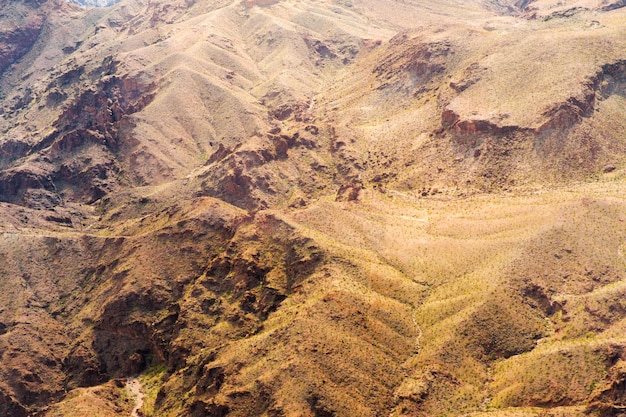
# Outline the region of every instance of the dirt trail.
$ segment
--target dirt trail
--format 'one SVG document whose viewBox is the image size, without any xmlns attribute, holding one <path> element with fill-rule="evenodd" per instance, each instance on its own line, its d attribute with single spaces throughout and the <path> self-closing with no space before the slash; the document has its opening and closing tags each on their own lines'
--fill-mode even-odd
<svg viewBox="0 0 626 417">
<path fill-rule="evenodd" d="M 144 402 L 143 397 L 144 399 L 144 394 L 142 391 L 142 386 L 140 381 L 136 378 L 127 378 L 127 386 L 136 399 L 136 403 L 131 413 L 131 417 L 140 417 L 139 411 L 142 406 Z"/>
</svg>

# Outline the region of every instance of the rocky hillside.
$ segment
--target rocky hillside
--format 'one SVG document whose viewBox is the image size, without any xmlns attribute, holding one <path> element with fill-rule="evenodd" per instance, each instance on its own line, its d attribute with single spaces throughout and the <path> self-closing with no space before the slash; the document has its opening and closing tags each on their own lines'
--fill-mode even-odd
<svg viewBox="0 0 626 417">
<path fill-rule="evenodd" d="M 140 412 L 147 416 L 584 416 L 619 416 L 626 404 L 624 395 L 626 251 L 625 155 L 626 11 L 621 2 L 484 1 L 306 0 L 181 1 L 125 0 L 109 8 L 102 2 L 0 1 L 0 259 L 0 416 L 129 416 L 137 404 L 126 378 L 137 376 L 144 396 Z"/>
</svg>

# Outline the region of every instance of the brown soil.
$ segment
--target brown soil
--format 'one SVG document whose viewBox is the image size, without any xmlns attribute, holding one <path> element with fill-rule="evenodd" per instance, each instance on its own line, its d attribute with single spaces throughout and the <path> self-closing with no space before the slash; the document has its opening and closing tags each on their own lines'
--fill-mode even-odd
<svg viewBox="0 0 626 417">
<path fill-rule="evenodd" d="M 534 1 L 295 1 L 124 1 L 108 9 L 85 9 L 57 0 L 0 3 L 0 417 L 109 415 L 210 416 L 619 416 L 624 406 L 626 202 L 624 196 L 626 57 L 622 3 Z"/>
</svg>

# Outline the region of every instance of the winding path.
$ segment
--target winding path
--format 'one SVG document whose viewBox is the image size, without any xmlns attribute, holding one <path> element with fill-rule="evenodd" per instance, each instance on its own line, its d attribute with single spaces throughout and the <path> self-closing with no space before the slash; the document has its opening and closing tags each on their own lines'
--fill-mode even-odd
<svg viewBox="0 0 626 417">
<path fill-rule="evenodd" d="M 142 391 L 142 386 L 140 381 L 136 378 L 128 378 L 126 383 L 127 387 L 135 397 L 136 399 L 135 405 L 131 413 L 131 417 L 142 417 L 139 413 L 140 408 L 143 406 L 144 400 L 144 394 Z"/>
</svg>

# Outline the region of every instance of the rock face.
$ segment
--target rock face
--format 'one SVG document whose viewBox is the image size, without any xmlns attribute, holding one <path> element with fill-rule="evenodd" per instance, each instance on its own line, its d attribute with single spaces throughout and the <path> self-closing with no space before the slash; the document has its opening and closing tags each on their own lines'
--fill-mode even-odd
<svg viewBox="0 0 626 417">
<path fill-rule="evenodd" d="M 626 52 L 623 33 L 626 10 L 617 4 L 487 1 L 340 1 L 91 1 L 0 1 L 0 416 L 80 416 L 98 411 L 111 416 L 131 413 L 122 381 L 138 376 L 147 392 L 141 415 L 182 416 L 379 416 L 475 415 L 480 416 L 618 416 L 624 405 L 624 254 L 626 238 L 624 193 Z"/>
<path fill-rule="evenodd" d="M 3 28 L 0 38 L 0 71 L 5 71 L 7 67 L 19 59 L 29 51 L 37 40 L 43 28 L 45 19 L 46 7 L 39 2 L 31 1 L 24 2 L 10 1 L 5 1 L 0 6 L 4 12 L 1 19 Z"/>
</svg>

